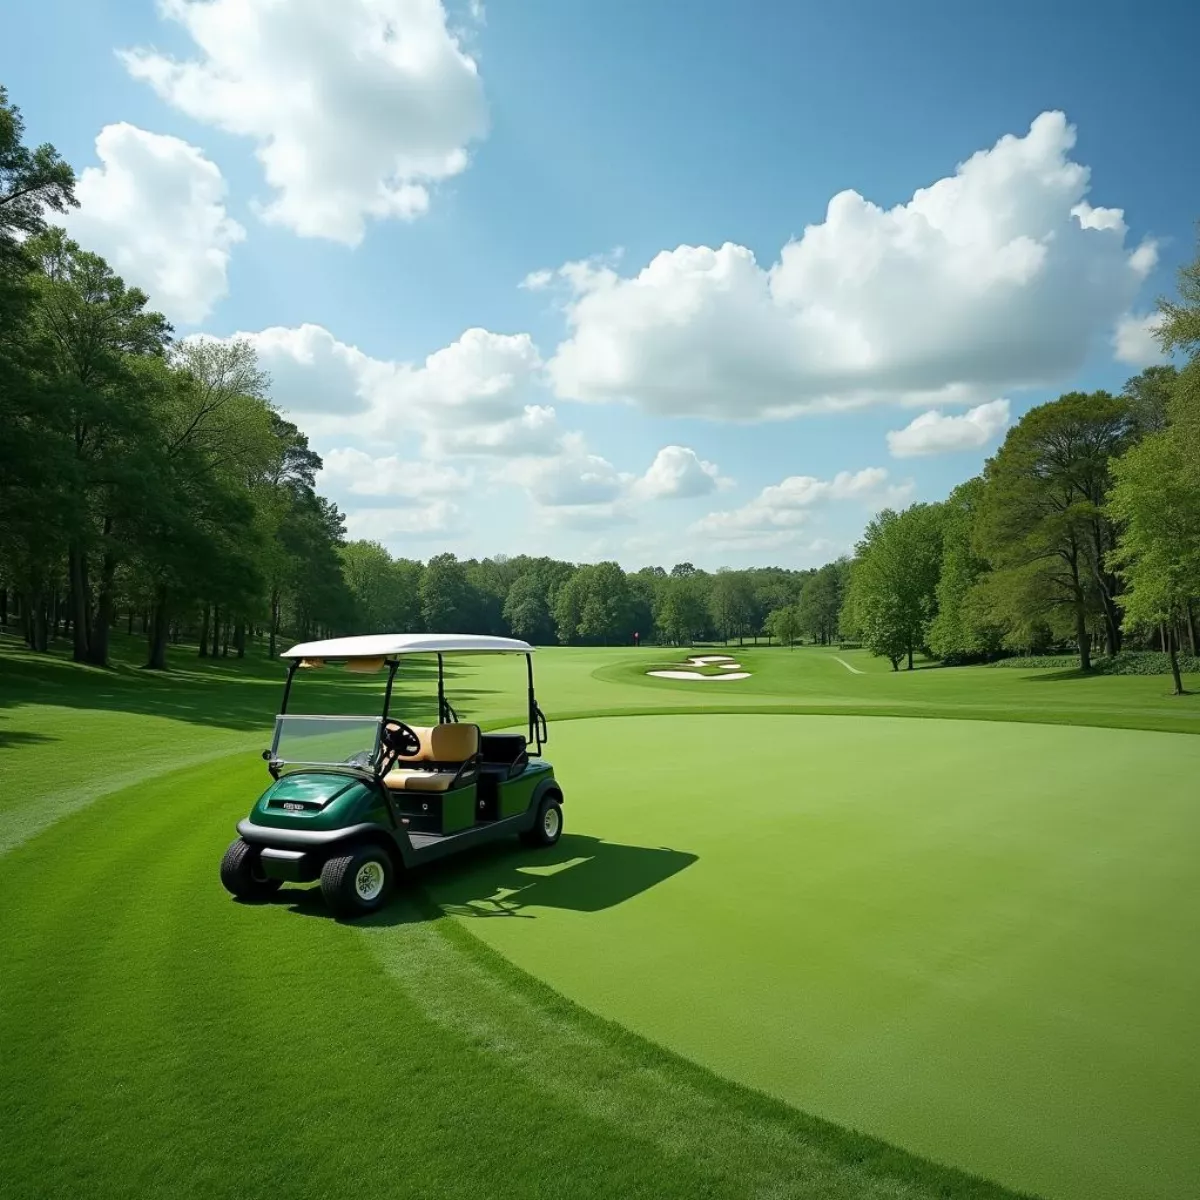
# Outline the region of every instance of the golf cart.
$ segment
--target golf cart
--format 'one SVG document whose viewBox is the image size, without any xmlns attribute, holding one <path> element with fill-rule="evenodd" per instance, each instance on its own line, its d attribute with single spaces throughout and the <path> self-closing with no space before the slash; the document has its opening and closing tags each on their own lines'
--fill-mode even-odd
<svg viewBox="0 0 1200 1200">
<path fill-rule="evenodd" d="M 226 851 L 220 867 L 221 882 L 230 893 L 243 900 L 265 900 L 285 882 L 319 882 L 329 909 L 342 917 L 372 913 L 384 905 L 398 872 L 505 836 L 518 835 L 530 846 L 552 846 L 562 833 L 562 794 L 550 764 L 539 757 L 549 732 L 533 688 L 532 646 L 514 639 L 469 635 L 416 635 L 384 634 L 302 643 L 282 654 L 289 666 L 271 748 L 263 754 L 273 781 L 237 829 L 240 836 Z M 482 734 L 477 725 L 461 723 L 445 693 L 444 657 L 456 654 L 524 654 L 528 681 L 526 734 Z M 382 709 L 379 716 L 288 715 L 288 703 L 297 673 L 338 665 L 352 672 L 385 672 Z M 436 656 L 439 724 L 423 727 L 410 725 L 390 715 L 394 679 L 410 656 Z"/>
</svg>

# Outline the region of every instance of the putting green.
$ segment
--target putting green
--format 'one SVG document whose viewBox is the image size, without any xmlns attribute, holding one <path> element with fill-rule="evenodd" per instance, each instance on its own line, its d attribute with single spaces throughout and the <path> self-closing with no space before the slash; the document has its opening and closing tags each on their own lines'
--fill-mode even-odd
<svg viewBox="0 0 1200 1200">
<path fill-rule="evenodd" d="M 1169 734 L 1070 727 L 884 718 L 703 715 L 562 722 L 553 728 L 552 758 L 567 790 L 567 834 L 555 851 L 513 856 L 497 888 L 498 860 L 491 853 L 430 875 L 427 886 L 472 933 L 570 998 L 700 1063 L 819 1115 L 1019 1188 L 1080 1200 L 1195 1195 L 1200 1179 L 1200 1045 L 1195 1019 L 1200 1007 L 1200 872 L 1194 851 L 1200 837 L 1200 740 Z"/>
</svg>

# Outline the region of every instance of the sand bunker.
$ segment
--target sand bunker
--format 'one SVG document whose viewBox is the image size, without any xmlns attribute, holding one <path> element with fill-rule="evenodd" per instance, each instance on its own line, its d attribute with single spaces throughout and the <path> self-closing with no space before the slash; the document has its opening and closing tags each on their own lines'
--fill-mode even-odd
<svg viewBox="0 0 1200 1200">
<path fill-rule="evenodd" d="M 751 677 L 751 673 L 742 671 L 739 663 L 732 660 L 731 656 L 719 655 L 715 656 L 692 656 L 687 661 L 695 666 L 714 665 L 722 674 L 704 674 L 697 670 L 675 669 L 653 670 L 646 672 L 650 676 L 671 679 L 707 681 L 737 680 Z"/>
</svg>

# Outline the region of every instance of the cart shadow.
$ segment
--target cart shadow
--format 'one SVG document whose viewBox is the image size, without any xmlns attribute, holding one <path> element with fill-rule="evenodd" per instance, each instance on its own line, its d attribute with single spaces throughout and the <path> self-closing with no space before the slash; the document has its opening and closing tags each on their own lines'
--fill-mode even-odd
<svg viewBox="0 0 1200 1200">
<path fill-rule="evenodd" d="M 665 848 L 620 844 L 585 835 L 565 834 L 552 849 L 528 849 L 515 842 L 493 844 L 465 852 L 451 861 L 421 866 L 407 875 L 390 904 L 380 912 L 355 920 L 352 924 L 375 927 L 391 927 L 440 919 L 447 916 L 475 919 L 505 918 L 536 919 L 532 909 L 543 908 L 596 912 L 619 905 L 670 879 L 697 861 L 696 854 Z M 260 903 L 287 907 L 298 915 L 333 919 L 317 886 L 286 887 Z"/>
<path fill-rule="evenodd" d="M 554 848 L 531 849 L 516 845 L 495 844 L 478 849 L 448 863 L 430 865 L 414 873 L 413 882 L 419 884 L 427 900 L 427 917 L 435 918 L 446 915 L 475 919 L 510 918 L 534 919 L 537 907 L 593 913 L 619 905 L 672 878 L 698 860 L 695 854 L 664 848 L 621 844 L 586 835 L 564 834 Z M 406 913 L 387 910 L 371 923 L 390 924 L 413 920 L 411 904 Z"/>
</svg>

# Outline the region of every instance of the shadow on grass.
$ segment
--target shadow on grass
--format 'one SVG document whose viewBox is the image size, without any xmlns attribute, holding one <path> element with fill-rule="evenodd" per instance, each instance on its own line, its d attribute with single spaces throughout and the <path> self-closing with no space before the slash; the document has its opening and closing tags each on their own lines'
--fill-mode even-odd
<svg viewBox="0 0 1200 1200">
<path fill-rule="evenodd" d="M 474 918 L 533 918 L 528 908 L 537 907 L 593 912 L 616 906 L 670 879 L 697 861 L 697 855 L 666 848 L 628 845 L 579 834 L 564 834 L 554 847 L 531 849 L 507 840 L 488 845 L 441 864 L 431 864 L 414 873 L 414 882 L 423 885 L 435 907 L 446 914 Z"/>
<path fill-rule="evenodd" d="M 0 749 L 6 749 L 29 745 L 44 744 L 60 740 L 50 736 L 39 733 L 17 730 L 11 730 L 0 728 Z"/>
<path fill-rule="evenodd" d="M 113 666 L 104 668 L 71 662 L 68 647 L 59 644 L 46 654 L 34 654 L 9 637 L 0 638 L 0 709 L 22 705 L 43 705 L 161 717 L 238 731 L 268 730 L 278 709 L 286 673 L 285 664 L 266 658 L 262 647 L 254 647 L 245 658 L 198 658 L 195 646 L 171 647 L 171 669 L 164 673 L 143 671 L 144 646 L 138 639 L 114 637 Z M 335 667 L 301 673 L 293 687 L 289 709 L 297 713 L 376 714 L 381 708 L 387 674 L 355 675 Z M 436 660 L 424 658 L 406 659 L 396 676 L 392 710 L 412 723 L 428 724 L 436 720 Z M 447 695 L 460 711 L 473 709 L 481 698 L 495 694 L 490 690 L 455 686 L 465 672 L 446 663 Z"/>
<path fill-rule="evenodd" d="M 668 849 L 614 843 L 586 835 L 564 834 L 554 848 L 529 849 L 513 838 L 465 852 L 461 856 L 416 868 L 401 880 L 395 899 L 384 910 L 353 922 L 378 927 L 391 927 L 450 916 L 470 918 L 535 918 L 533 913 L 524 910 L 535 907 L 595 912 L 614 907 L 670 879 L 697 861 L 695 854 Z M 296 914 L 332 918 L 316 885 L 305 887 L 286 887 L 263 903 L 288 906 Z"/>
</svg>

